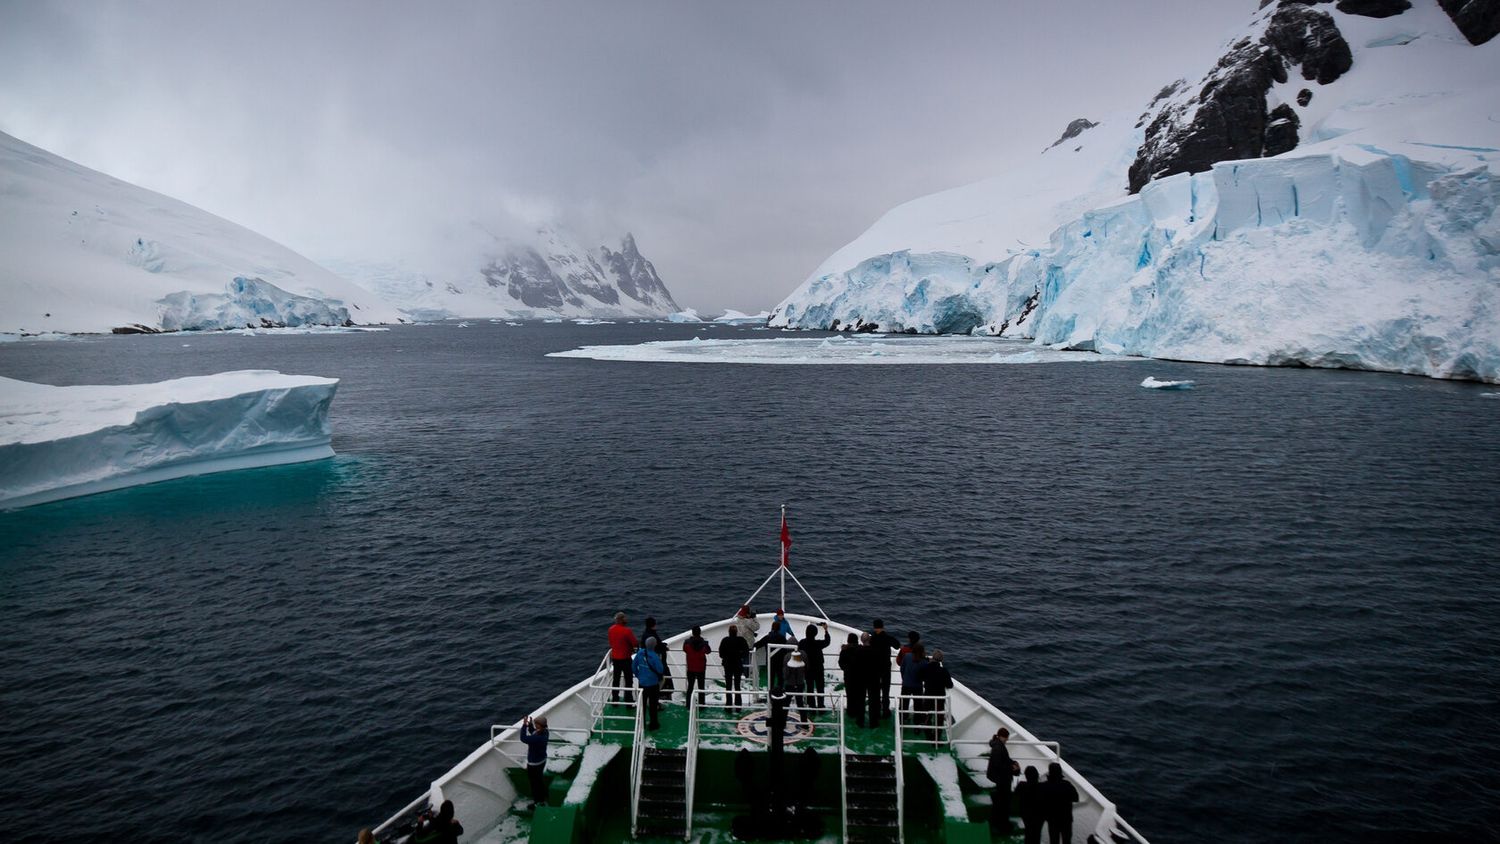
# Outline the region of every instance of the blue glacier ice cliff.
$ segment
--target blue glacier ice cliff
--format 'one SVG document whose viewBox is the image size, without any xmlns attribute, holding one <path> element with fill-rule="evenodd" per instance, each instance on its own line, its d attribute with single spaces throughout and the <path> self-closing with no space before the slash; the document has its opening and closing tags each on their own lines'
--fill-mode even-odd
<svg viewBox="0 0 1500 844">
<path fill-rule="evenodd" d="M 1500 382 L 1500 111 L 1500 39 L 1474 43 L 1434 1 L 1378 18 L 1318 3 L 1318 29 L 1285 26 L 1286 4 L 1266 4 L 1197 86 L 1181 82 L 1165 87 L 1138 120 L 1110 116 L 998 177 L 901 205 L 829 259 L 771 313 L 771 326 L 907 333 L 981 333 L 1031 339 L 1040 346 L 1205 362 L 1355 368 Z M 1315 36 L 1324 44 L 1336 35 L 1347 42 L 1353 58 L 1329 71 L 1294 38 Z"/>
</svg>

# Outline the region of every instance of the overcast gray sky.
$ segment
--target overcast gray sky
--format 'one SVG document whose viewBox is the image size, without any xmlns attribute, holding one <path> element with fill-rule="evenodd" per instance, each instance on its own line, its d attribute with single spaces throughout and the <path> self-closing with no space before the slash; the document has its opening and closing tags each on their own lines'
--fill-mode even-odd
<svg viewBox="0 0 1500 844">
<path fill-rule="evenodd" d="M 1176 77 L 1201 73 L 1221 45 L 1255 10 L 1256 0 L 1040 0 L 1024 2 L 716 2 L 693 0 L 570 2 L 39 2 L 0 0 L 0 129 L 88 166 L 179 198 L 257 230 L 311 257 L 381 260 L 400 258 L 441 270 L 445 258 L 464 253 L 475 223 L 502 233 L 554 218 L 591 239 L 632 231 L 680 303 L 707 311 L 768 309 L 895 203 L 989 176 L 1037 154 L 1075 117 L 1141 109 L 1156 90 Z"/>
</svg>

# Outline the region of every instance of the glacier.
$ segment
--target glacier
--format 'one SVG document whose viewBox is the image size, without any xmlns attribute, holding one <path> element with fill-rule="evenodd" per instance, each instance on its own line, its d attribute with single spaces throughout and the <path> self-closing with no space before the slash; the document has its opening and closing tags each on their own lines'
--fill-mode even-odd
<svg viewBox="0 0 1500 844">
<path fill-rule="evenodd" d="M 152 331 L 191 327 L 203 329 L 274 325 L 395 323 L 402 320 L 401 312 L 377 296 L 268 238 L 188 204 L 89 169 L 0 132 L 0 333 L 18 335 Z"/>
<path fill-rule="evenodd" d="M 1132 194 L 1125 176 L 1155 114 L 1191 126 L 1214 77 L 1210 72 L 1202 89 L 1181 82 L 1167 87 L 1138 120 L 1112 115 L 1042 153 L 1040 160 L 985 181 L 900 205 L 830 258 L 772 312 L 770 326 L 868 332 L 987 334 L 1030 340 L 1040 347 L 1216 363 L 1352 368 L 1500 382 L 1500 112 L 1500 40 L 1471 46 L 1436 2 L 1419 0 L 1407 13 L 1376 19 L 1319 4 L 1352 46 L 1352 69 L 1325 85 L 1284 73 L 1263 96 L 1266 113 L 1292 113 L 1300 129 L 1299 146 L 1271 156 L 1217 161 L 1204 170 L 1157 177 Z M 1248 30 L 1254 38 L 1278 8 L 1268 3 Z M 1226 48 L 1226 58 L 1254 42 L 1239 39 Z"/>
<path fill-rule="evenodd" d="M 1138 194 L 1089 211 L 1053 232 L 1049 246 L 985 264 L 955 253 L 896 253 L 869 258 L 846 272 L 814 279 L 778 308 L 771 325 L 923 333 L 982 333 L 1029 339 L 1054 348 L 1203 362 L 1357 368 L 1500 383 L 1500 182 L 1483 152 L 1455 165 L 1344 145 L 1333 152 L 1222 162 L 1206 173 L 1182 174 L 1150 183 Z"/>
<path fill-rule="evenodd" d="M 0 508 L 14 508 L 198 474 L 317 460 L 333 456 L 328 412 L 339 381 L 333 378 L 287 375 L 267 370 L 242 370 L 145 384 L 59 387 L 0 377 Z"/>
</svg>

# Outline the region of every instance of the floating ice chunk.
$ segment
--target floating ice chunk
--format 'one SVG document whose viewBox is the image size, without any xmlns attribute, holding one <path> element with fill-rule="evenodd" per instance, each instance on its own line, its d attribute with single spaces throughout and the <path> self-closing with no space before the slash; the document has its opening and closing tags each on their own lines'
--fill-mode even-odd
<svg viewBox="0 0 1500 844">
<path fill-rule="evenodd" d="M 698 313 L 693 308 L 689 308 L 672 314 L 668 317 L 668 321 L 675 323 L 698 323 L 703 321 Z"/>
<path fill-rule="evenodd" d="M 1495 399 L 1500 398 L 1500 393 L 1494 392 L 1485 392 L 1478 395 L 1482 398 L 1486 398 Z"/>
<path fill-rule="evenodd" d="M 1195 382 L 1191 380 L 1180 380 L 1176 381 L 1168 380 L 1159 380 L 1149 376 L 1141 382 L 1140 386 L 1144 388 L 1163 390 L 1190 390 L 1195 388 Z"/>
<path fill-rule="evenodd" d="M 457 323 L 456 328 L 466 328 L 470 327 L 470 323 L 464 321 L 460 321 L 462 322 Z"/>
<path fill-rule="evenodd" d="M 764 324 L 770 317 L 770 311 L 763 311 L 758 314 L 752 315 L 729 309 L 720 316 L 713 319 L 714 323 L 737 325 L 749 325 Z"/>
<path fill-rule="evenodd" d="M 198 474 L 307 461 L 332 456 L 328 411 L 338 383 L 336 379 L 254 370 L 176 379 L 152 384 L 58 387 L 0 378 L 0 507 L 17 507 Z"/>
</svg>

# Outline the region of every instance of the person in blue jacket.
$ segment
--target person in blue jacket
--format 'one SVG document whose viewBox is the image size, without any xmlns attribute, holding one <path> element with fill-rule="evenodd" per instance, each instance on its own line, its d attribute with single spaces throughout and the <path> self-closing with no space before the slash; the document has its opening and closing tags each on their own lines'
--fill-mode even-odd
<svg viewBox="0 0 1500 844">
<path fill-rule="evenodd" d="M 642 691 L 642 705 L 646 707 L 649 718 L 648 729 L 659 730 L 660 688 L 665 669 L 661 656 L 657 652 L 657 639 L 653 637 L 645 640 L 642 647 L 637 650 L 632 663 L 633 671 Z"/>
<path fill-rule="evenodd" d="M 520 740 L 527 745 L 527 773 L 531 789 L 534 809 L 547 803 L 544 775 L 548 743 L 550 737 L 547 726 L 547 720 L 544 716 L 533 719 L 528 715 L 523 722 L 520 733 Z"/>
</svg>

